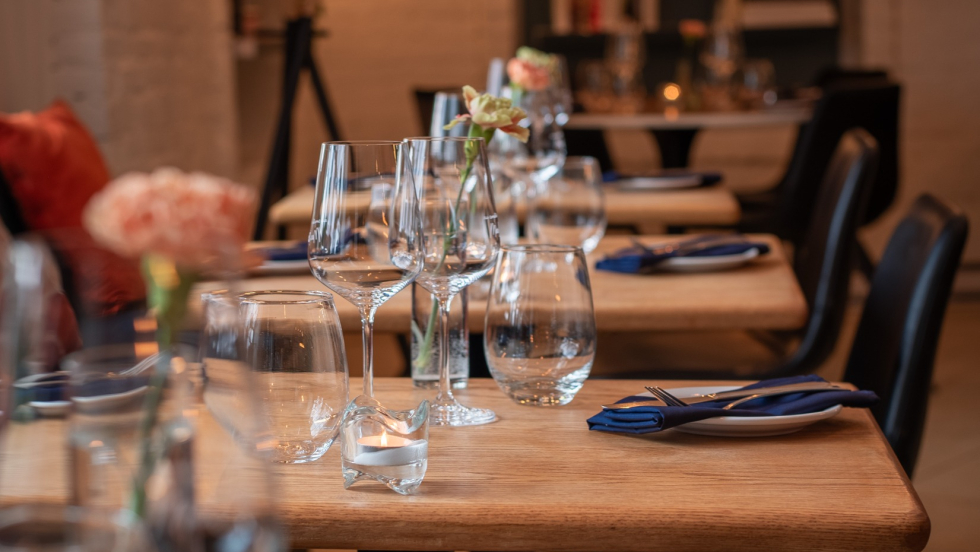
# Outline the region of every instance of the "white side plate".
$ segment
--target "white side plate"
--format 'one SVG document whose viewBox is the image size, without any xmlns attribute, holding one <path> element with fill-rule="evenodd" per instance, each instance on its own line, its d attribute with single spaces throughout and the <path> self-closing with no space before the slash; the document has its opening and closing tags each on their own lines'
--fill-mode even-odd
<svg viewBox="0 0 980 552">
<path fill-rule="evenodd" d="M 44 417 L 64 417 L 69 414 L 71 406 L 71 401 L 31 401 L 27 404 L 33 408 L 34 408 L 38 415 Z"/>
<path fill-rule="evenodd" d="M 79 412 L 88 413 L 98 413 L 118 409 L 129 405 L 129 404 L 138 400 L 142 400 L 142 396 L 147 392 L 148 386 L 142 386 L 123 393 L 110 394 L 86 397 L 72 397 L 72 400 L 75 404 Z"/>
<path fill-rule="evenodd" d="M 672 428 L 681 432 L 699 435 L 741 437 L 756 437 L 782 435 L 792 433 L 817 422 L 834 417 L 843 410 L 841 405 L 836 405 L 819 412 L 782 416 L 754 417 L 718 417 L 685 424 Z M 694 387 L 666 389 L 672 394 L 682 399 L 696 395 L 738 389 L 738 386 L 707 386 L 703 387 Z M 653 396 L 648 393 L 642 393 L 643 396 Z"/>
<path fill-rule="evenodd" d="M 250 275 L 273 275 L 310 273 L 311 271 L 308 260 L 304 259 L 300 260 L 292 260 L 274 261 L 268 260 L 256 267 L 250 268 L 247 273 Z"/>
<path fill-rule="evenodd" d="M 687 175 L 685 176 L 638 177 L 622 179 L 616 183 L 618 189 L 622 191 L 645 191 L 670 190 L 696 188 L 702 184 L 702 177 L 697 175 Z"/>
<path fill-rule="evenodd" d="M 760 255 L 758 249 L 753 248 L 739 254 L 725 255 L 677 257 L 669 259 L 659 264 L 657 268 L 664 271 L 681 272 L 704 272 L 725 270 L 735 268 L 746 264 Z"/>
</svg>

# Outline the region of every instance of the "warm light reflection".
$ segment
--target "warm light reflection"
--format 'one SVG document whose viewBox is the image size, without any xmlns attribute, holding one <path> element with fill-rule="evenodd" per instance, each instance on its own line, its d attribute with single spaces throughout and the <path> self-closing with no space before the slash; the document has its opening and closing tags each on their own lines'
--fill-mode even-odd
<svg viewBox="0 0 980 552">
<path fill-rule="evenodd" d="M 671 101 L 677 100 L 680 96 L 681 90 L 679 86 L 671 83 L 666 85 L 663 90 L 663 95 L 666 100 Z"/>
<path fill-rule="evenodd" d="M 133 321 L 133 325 L 135 332 L 140 333 L 153 332 L 157 330 L 157 323 L 155 318 L 151 317 L 145 318 L 138 318 Z"/>
<path fill-rule="evenodd" d="M 157 342 L 153 341 L 151 342 L 138 342 L 134 344 L 134 352 L 136 357 L 142 359 L 158 353 L 159 349 Z"/>
</svg>

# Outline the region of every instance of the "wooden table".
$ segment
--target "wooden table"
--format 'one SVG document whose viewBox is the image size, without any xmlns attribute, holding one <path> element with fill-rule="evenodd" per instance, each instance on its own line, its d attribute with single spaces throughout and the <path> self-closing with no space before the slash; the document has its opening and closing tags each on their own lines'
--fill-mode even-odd
<svg viewBox="0 0 980 552">
<path fill-rule="evenodd" d="M 594 261 L 606 254 L 631 245 L 627 236 L 605 237 L 590 257 L 590 271 L 598 331 L 628 331 L 726 329 L 798 329 L 804 325 L 807 314 L 807 305 L 778 239 L 771 236 L 751 236 L 770 245 L 772 252 L 739 269 L 708 273 L 661 273 L 650 275 L 621 274 L 595 270 Z M 375 330 L 383 332 L 408 333 L 411 314 L 410 289 L 405 289 L 378 308 Z M 242 290 L 327 290 L 309 274 L 250 278 L 239 282 Z M 354 332 L 360 328 L 359 312 L 342 297 L 334 296 L 343 329 Z M 486 302 L 472 293 L 469 305 L 469 326 L 472 331 L 482 331 Z M 189 309 L 189 326 L 201 327 L 200 301 L 192 299 Z M 678 240 L 678 236 L 639 237 L 645 243 L 650 245 Z M 196 286 L 199 292 L 219 288 L 220 283 L 206 283 Z"/>
<path fill-rule="evenodd" d="M 618 130 L 647 130 L 652 133 L 660 149 L 662 166 L 666 168 L 688 167 L 691 144 L 698 131 L 705 128 L 718 129 L 745 128 L 794 124 L 803 124 L 812 118 L 812 110 L 809 106 L 794 105 L 765 110 L 721 112 L 702 112 L 666 114 L 661 113 L 617 114 L 584 113 L 572 115 L 565 127 L 570 130 L 585 131 Z"/>
<path fill-rule="evenodd" d="M 375 483 L 362 482 L 344 491 L 339 466 L 339 446 L 335 444 L 321 460 L 310 464 L 273 466 L 280 517 L 289 529 L 294 547 L 412 550 L 515 550 L 729 551 L 790 550 L 921 551 L 928 539 L 930 523 L 922 504 L 868 411 L 847 408 L 838 416 L 787 436 L 763 438 L 718 438 L 687 435 L 672 430 L 645 436 L 629 436 L 587 431 L 585 420 L 603 404 L 636 392 L 652 382 L 591 380 L 568 407 L 542 408 L 514 405 L 490 380 L 471 380 L 469 389 L 458 393 L 465 403 L 493 409 L 501 419 L 484 427 L 431 429 L 427 476 L 415 496 L 402 497 Z M 61 502 L 68 496 L 65 422 L 48 420 L 26 424 L 11 423 L 0 463 L 0 490 L 4 504 L 28 501 Z M 233 444 L 201 407 L 196 454 L 198 480 L 207 479 Z M 410 379 L 381 378 L 376 381 L 376 396 L 389 407 L 408 408 L 434 393 L 412 389 Z M 199 501 L 211 501 L 210 486 L 199 483 Z M 683 386 L 692 382 L 668 382 L 664 387 Z M 351 389 L 360 389 L 360 381 L 351 381 Z"/>
<path fill-rule="evenodd" d="M 730 191 L 718 186 L 684 190 L 640 191 L 621 191 L 609 186 L 605 191 L 607 220 L 614 225 L 631 225 L 643 228 L 671 226 L 717 226 L 732 225 L 738 222 L 741 214 L 738 202 Z M 270 210 L 270 222 L 279 225 L 301 225 L 308 228 L 311 220 L 315 191 L 311 186 L 304 186 L 274 204 Z M 369 195 L 365 194 L 364 199 L 369 201 Z"/>
</svg>

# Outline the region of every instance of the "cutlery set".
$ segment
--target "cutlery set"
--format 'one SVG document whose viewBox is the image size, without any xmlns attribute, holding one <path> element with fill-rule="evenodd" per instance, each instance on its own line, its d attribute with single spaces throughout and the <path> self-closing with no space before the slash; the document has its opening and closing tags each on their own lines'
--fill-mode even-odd
<svg viewBox="0 0 980 552">
<path fill-rule="evenodd" d="M 749 401 L 759 398 L 783 395 L 803 392 L 810 393 L 832 391 L 841 391 L 845 389 L 827 382 L 806 382 L 766 388 L 744 389 L 704 394 L 697 394 L 689 397 L 679 398 L 657 386 L 645 387 L 654 397 L 668 406 L 681 407 L 687 407 L 702 403 L 726 400 L 732 400 L 721 409 L 729 410 Z M 603 405 L 604 410 L 621 410 L 639 407 L 655 406 L 652 401 L 636 401 Z"/>
</svg>

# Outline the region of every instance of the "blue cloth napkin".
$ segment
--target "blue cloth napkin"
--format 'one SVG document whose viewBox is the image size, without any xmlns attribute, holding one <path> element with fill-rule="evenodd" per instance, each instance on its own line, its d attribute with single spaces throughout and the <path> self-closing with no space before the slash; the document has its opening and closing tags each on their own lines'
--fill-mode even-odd
<svg viewBox="0 0 980 552">
<path fill-rule="evenodd" d="M 606 409 L 588 419 L 589 430 L 633 434 L 643 434 L 661 431 L 683 424 L 720 416 L 778 416 L 818 412 L 836 405 L 855 407 L 870 407 L 879 400 L 875 392 L 842 390 L 814 393 L 804 392 L 771 397 L 764 397 L 745 403 L 736 409 L 722 410 L 731 400 L 714 401 L 687 407 L 674 407 L 666 406 L 649 396 L 630 396 L 616 402 L 650 401 L 652 405 L 620 410 Z M 742 388 L 753 389 L 824 380 L 818 376 L 810 375 L 765 380 Z"/>
<path fill-rule="evenodd" d="M 624 174 L 613 170 L 604 172 L 602 176 L 603 183 L 612 183 L 625 178 L 683 177 L 696 176 L 700 177 L 701 181 L 698 187 L 703 187 L 715 185 L 722 180 L 722 174 L 717 172 L 699 172 L 682 169 L 667 169 L 662 171 L 656 172 L 637 174 Z"/>
<path fill-rule="evenodd" d="M 732 255 L 742 254 L 752 249 L 757 249 L 760 255 L 768 254 L 770 247 L 764 243 L 747 241 L 743 243 L 729 243 L 698 250 L 685 254 L 668 253 L 656 254 L 637 246 L 622 249 L 596 262 L 596 269 L 615 272 L 635 274 L 652 272 L 664 260 L 675 257 L 698 257 Z"/>
<path fill-rule="evenodd" d="M 269 260 L 274 261 L 307 260 L 308 243 L 304 241 L 299 241 L 292 245 L 284 247 L 269 247 L 257 249 Z"/>
</svg>

